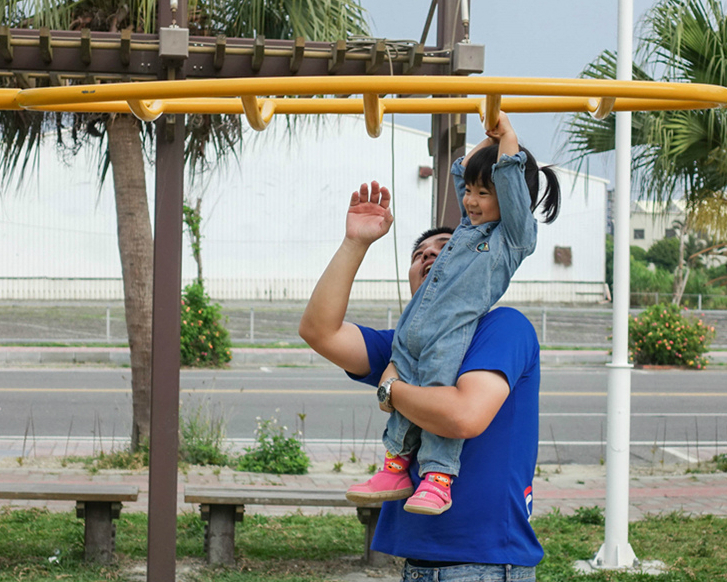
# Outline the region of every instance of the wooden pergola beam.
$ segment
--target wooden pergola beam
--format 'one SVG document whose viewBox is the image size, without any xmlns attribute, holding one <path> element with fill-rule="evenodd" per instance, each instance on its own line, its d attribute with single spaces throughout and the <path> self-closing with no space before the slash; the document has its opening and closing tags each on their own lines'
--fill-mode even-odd
<svg viewBox="0 0 727 582">
<path fill-rule="evenodd" d="M 158 78 L 163 68 L 158 55 L 159 41 L 157 34 L 133 34 L 127 30 L 118 33 L 78 31 L 43 31 L 11 28 L 0 28 L 0 74 L 21 70 L 34 72 L 34 76 L 41 76 L 46 71 L 79 78 L 92 74 L 110 81 L 125 79 L 141 80 Z M 289 40 L 227 38 L 223 41 L 215 37 L 189 37 L 189 56 L 183 67 L 187 78 L 221 78 L 255 76 L 278 76 L 367 75 L 380 69 L 389 72 L 389 56 L 382 41 L 373 44 L 371 53 L 346 51 L 346 42 L 342 40 L 333 43 L 305 42 L 301 39 Z M 393 50 L 391 67 L 395 76 L 415 72 L 421 75 L 449 75 L 449 56 L 434 52 L 437 48 L 414 45 L 410 51 L 396 54 Z"/>
</svg>

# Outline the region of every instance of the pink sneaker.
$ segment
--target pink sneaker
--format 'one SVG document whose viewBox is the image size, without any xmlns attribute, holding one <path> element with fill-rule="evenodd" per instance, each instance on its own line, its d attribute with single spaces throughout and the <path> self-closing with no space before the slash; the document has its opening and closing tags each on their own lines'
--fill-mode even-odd
<svg viewBox="0 0 727 582">
<path fill-rule="evenodd" d="M 406 469 L 409 463 L 397 457 L 389 457 L 388 452 L 385 468 L 377 473 L 370 479 L 364 483 L 351 485 L 346 493 L 346 497 L 349 501 L 360 504 L 364 504 L 385 501 L 404 499 L 410 496 L 414 490 L 412 482 Z"/>
<path fill-rule="evenodd" d="M 452 504 L 452 500 L 450 490 L 451 480 L 451 476 L 441 473 L 427 473 L 419 485 L 415 493 L 409 498 L 404 506 L 405 511 L 418 514 L 431 515 L 438 515 L 448 510 Z"/>
</svg>

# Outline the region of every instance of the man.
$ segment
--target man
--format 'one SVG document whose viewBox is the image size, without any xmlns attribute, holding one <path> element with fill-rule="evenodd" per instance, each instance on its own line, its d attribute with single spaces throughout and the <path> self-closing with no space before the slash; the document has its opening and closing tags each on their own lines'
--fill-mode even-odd
<svg viewBox="0 0 727 582">
<path fill-rule="evenodd" d="M 384 503 L 372 547 L 378 551 L 407 558 L 403 579 L 453 581 L 474 579 L 535 581 L 535 566 L 544 554 L 529 524 L 538 435 L 539 348 L 533 327 L 521 313 L 504 307 L 490 311 L 480 321 L 454 386 L 413 386 L 400 381 L 388 367 L 393 331 L 360 327 L 344 320 L 353 281 L 370 245 L 388 232 L 392 222 L 389 191 L 372 181 L 370 189 L 365 183 L 352 195 L 347 216 L 345 238 L 317 284 L 300 323 L 299 333 L 313 349 L 346 371 L 352 378 L 374 385 L 384 384 L 378 393 L 382 411 L 395 409 L 419 427 L 442 437 L 467 439 L 461 453 L 462 470 L 453 485 L 461 502 L 442 515 L 436 517 L 405 513 L 402 501 Z M 409 272 L 410 287 L 414 294 L 427 276 L 434 261 L 452 234 L 436 229 L 425 233 L 415 247 Z M 418 486 L 417 464 L 413 461 L 409 470 L 413 483 Z"/>
</svg>

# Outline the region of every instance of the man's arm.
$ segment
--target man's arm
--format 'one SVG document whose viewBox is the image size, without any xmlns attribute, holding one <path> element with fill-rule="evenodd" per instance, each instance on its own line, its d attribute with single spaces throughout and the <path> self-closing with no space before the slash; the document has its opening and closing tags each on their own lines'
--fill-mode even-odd
<svg viewBox="0 0 727 582">
<path fill-rule="evenodd" d="M 460 376 L 455 386 L 429 386 L 425 388 L 408 384 L 402 381 L 394 382 L 391 386 L 391 405 L 409 420 L 426 431 L 448 438 L 464 439 L 477 437 L 487 428 L 509 395 L 510 388 L 505 375 L 500 372 L 478 370 L 468 372 Z M 391 364 L 382 377 L 398 376 Z M 427 390 L 424 398 L 422 390 Z"/>
<path fill-rule="evenodd" d="M 299 325 L 299 334 L 315 351 L 343 369 L 356 375 L 365 376 L 370 372 L 368 357 L 364 340 L 358 327 L 344 320 L 354 278 L 370 245 L 387 233 L 393 221 L 389 208 L 391 196 L 386 188 L 380 188 L 376 182 L 372 182 L 370 192 L 368 185 L 364 184 L 352 195 L 346 222 L 346 235 L 344 240 L 316 285 Z"/>
</svg>

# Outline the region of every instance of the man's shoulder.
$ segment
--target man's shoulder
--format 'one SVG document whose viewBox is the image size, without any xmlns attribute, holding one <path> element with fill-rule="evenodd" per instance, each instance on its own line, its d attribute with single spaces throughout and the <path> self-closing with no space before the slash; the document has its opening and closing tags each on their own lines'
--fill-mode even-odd
<svg viewBox="0 0 727 582">
<path fill-rule="evenodd" d="M 526 316 L 518 310 L 510 307 L 498 307 L 487 312 L 480 320 L 478 324 L 478 331 L 494 327 L 499 327 L 511 328 L 515 331 L 530 334 L 535 334 L 535 330 L 533 326 Z"/>
</svg>

